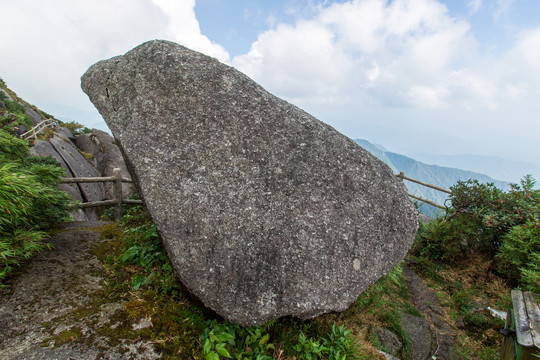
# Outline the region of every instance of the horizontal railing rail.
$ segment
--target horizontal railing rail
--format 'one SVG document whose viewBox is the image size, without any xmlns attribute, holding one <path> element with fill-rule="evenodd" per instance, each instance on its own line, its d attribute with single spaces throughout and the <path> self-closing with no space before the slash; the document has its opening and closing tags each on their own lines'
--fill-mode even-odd
<svg viewBox="0 0 540 360">
<path fill-rule="evenodd" d="M 399 178 L 403 181 L 403 180 L 407 180 L 432 189 L 443 192 L 448 194 L 452 194 L 453 193 L 449 190 L 430 184 L 405 176 L 404 172 L 399 172 L 401 173 L 394 175 Z M 441 205 L 429 200 L 412 194 L 408 194 L 409 196 L 410 197 L 423 202 L 432 206 L 439 208 L 440 209 L 447 210 L 449 209 L 445 206 Z"/>
<path fill-rule="evenodd" d="M 102 206 L 115 206 L 114 216 L 115 220 L 119 220 L 122 215 L 122 204 L 142 204 L 143 200 L 123 199 L 122 187 L 122 183 L 133 183 L 132 179 L 125 178 L 121 176 L 121 170 L 116 167 L 113 171 L 113 176 L 107 177 L 89 177 L 67 178 L 62 179 L 62 183 L 86 183 L 109 182 L 113 182 L 113 199 L 108 200 L 80 203 L 75 206 L 81 208 L 88 208 Z M 394 175 L 402 180 L 407 180 L 451 195 L 452 191 L 408 177 L 402 172 L 401 173 Z M 407 194 L 412 198 L 430 205 L 444 210 L 448 210 L 447 206 L 440 205 L 430 200 L 411 194 Z"/>
<path fill-rule="evenodd" d="M 130 179 L 122 177 L 120 168 L 115 168 L 113 171 L 113 176 L 107 177 L 89 177 L 67 178 L 62 179 L 61 183 L 86 183 L 109 182 L 113 182 L 113 199 L 109 200 L 96 201 L 92 202 L 87 202 L 76 204 L 77 208 L 88 208 L 102 206 L 114 206 L 114 218 L 116 221 L 120 220 L 122 213 L 122 204 L 143 204 L 142 200 L 123 199 L 122 183 L 132 183 L 134 182 Z"/>
<path fill-rule="evenodd" d="M 33 138 L 37 139 L 37 135 L 42 132 L 45 128 L 52 127 L 54 128 L 56 124 L 56 120 L 52 119 L 45 119 L 39 123 L 31 129 L 20 135 L 21 139 L 27 140 Z"/>
</svg>

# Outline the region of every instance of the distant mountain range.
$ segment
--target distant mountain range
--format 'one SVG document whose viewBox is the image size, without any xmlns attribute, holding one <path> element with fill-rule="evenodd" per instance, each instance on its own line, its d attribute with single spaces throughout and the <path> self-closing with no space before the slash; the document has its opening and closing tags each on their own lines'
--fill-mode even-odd
<svg viewBox="0 0 540 360">
<path fill-rule="evenodd" d="M 493 178 L 508 181 L 514 183 L 519 183 L 522 178 L 527 174 L 531 174 L 535 179 L 540 180 L 540 165 L 530 163 L 521 161 L 514 161 L 495 156 L 469 155 L 445 155 L 427 154 L 424 153 L 420 154 L 412 154 L 411 157 L 427 164 L 436 164 L 442 166 L 452 167 L 472 171 L 483 173 Z"/>
<path fill-rule="evenodd" d="M 504 181 L 495 180 L 487 175 L 471 171 L 448 167 L 427 164 L 403 155 L 387 151 L 383 146 L 373 144 L 366 140 L 360 139 L 354 139 L 359 145 L 388 165 L 395 174 L 402 172 L 408 177 L 443 188 L 448 189 L 459 181 L 465 181 L 469 179 L 476 179 L 484 183 L 493 182 L 495 186 L 504 190 L 509 190 L 509 183 Z M 443 206 L 448 194 L 416 184 L 405 180 L 405 184 L 411 194 L 433 201 Z M 443 211 L 429 205 L 425 204 L 420 206 L 420 211 L 425 214 L 432 217 L 436 216 L 438 212 Z"/>
</svg>

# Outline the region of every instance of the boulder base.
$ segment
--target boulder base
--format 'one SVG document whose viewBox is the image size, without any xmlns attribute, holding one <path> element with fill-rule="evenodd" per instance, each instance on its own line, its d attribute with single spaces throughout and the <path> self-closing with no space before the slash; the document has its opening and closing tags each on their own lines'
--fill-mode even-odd
<svg viewBox="0 0 540 360">
<path fill-rule="evenodd" d="M 345 310 L 365 288 L 387 272 L 404 257 L 414 238 L 417 226 L 416 211 L 402 183 L 394 177 L 390 169 L 346 137 L 294 106 L 270 94 L 242 73 L 211 58 L 168 41 L 152 41 L 143 44 L 125 54 L 93 65 L 82 77 L 82 87 L 106 121 L 123 153 L 132 176 L 158 229 L 178 277 L 189 290 L 209 307 L 230 321 L 246 325 L 260 324 L 274 318 L 291 315 L 305 319 L 327 312 Z"/>
</svg>

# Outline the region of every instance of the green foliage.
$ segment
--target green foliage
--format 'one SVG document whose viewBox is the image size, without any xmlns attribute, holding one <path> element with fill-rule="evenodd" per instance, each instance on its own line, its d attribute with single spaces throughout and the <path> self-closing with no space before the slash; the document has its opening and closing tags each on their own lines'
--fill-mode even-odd
<svg viewBox="0 0 540 360">
<path fill-rule="evenodd" d="M 402 267 L 404 263 L 399 263 L 386 275 L 370 286 L 360 295 L 349 311 L 353 312 L 360 316 L 364 317 L 369 316 L 367 321 L 383 324 L 398 336 L 403 345 L 402 354 L 402 358 L 407 358 L 412 348 L 409 336 L 403 328 L 401 324 L 402 313 L 408 313 L 412 315 L 419 316 L 418 310 L 413 307 L 409 301 L 409 295 L 407 287 L 404 280 Z M 375 341 L 373 345 L 377 345 Z"/>
<path fill-rule="evenodd" d="M 55 117 L 44 111 L 40 110 L 39 111 L 44 118 L 49 119 L 54 119 Z"/>
<path fill-rule="evenodd" d="M 158 234 L 155 226 L 151 221 L 149 216 L 139 204 L 128 209 L 122 219 L 125 230 L 124 229 L 125 248 L 120 258 L 121 263 L 139 267 L 140 269 L 132 279 L 131 284 L 136 291 L 142 287 L 151 288 L 159 292 L 179 291 L 179 286 L 176 280 L 172 266 L 166 254 Z"/>
<path fill-rule="evenodd" d="M 534 190 L 535 181 L 530 174 L 521 179 L 521 185 L 511 184 L 511 191 L 506 193 L 490 184 L 482 184 L 475 180 L 470 180 L 466 182 L 460 182 L 455 186 L 451 188 L 452 193 L 450 197 L 455 213 L 461 215 L 465 214 L 479 221 L 476 234 L 478 239 L 476 244 L 469 244 L 469 249 L 486 251 L 494 254 L 500 245 L 503 237 L 511 228 L 517 225 L 522 225 L 529 221 L 537 221 L 540 217 L 540 190 Z"/>
<path fill-rule="evenodd" d="M 15 101 L 3 100 L 3 101 L 6 106 L 7 112 L 0 119 L 0 125 L 6 130 L 12 130 L 13 126 L 21 124 L 25 126 L 29 129 L 33 127 L 34 123 L 28 114 L 25 106 Z M 5 95 L 2 91 L 0 93 Z"/>
<path fill-rule="evenodd" d="M 354 359 L 356 352 L 356 346 L 354 342 L 351 337 L 351 331 L 345 329 L 344 325 L 339 327 L 333 324 L 332 329 L 328 336 L 323 339 L 323 345 L 326 350 L 327 348 L 328 359 L 333 360 L 339 360 Z"/>
<path fill-rule="evenodd" d="M 451 200 L 453 208 L 448 219 L 437 219 L 420 228 L 410 253 L 413 260 L 422 268 L 432 268 L 434 263 L 452 264 L 474 252 L 480 252 L 497 257 L 499 271 L 513 281 L 515 285 L 520 285 L 530 289 L 538 289 L 540 274 L 539 268 L 540 240 L 540 190 L 534 190 L 535 180 L 528 174 L 522 180 L 520 185 L 512 184 L 510 192 L 504 192 L 490 184 L 482 184 L 475 180 L 460 182 L 452 188 Z"/>
<path fill-rule="evenodd" d="M 73 121 L 69 122 L 60 122 L 60 125 L 68 129 L 75 135 L 79 134 L 90 133 L 92 129 L 89 129 L 83 125 L 80 124 Z"/>
<path fill-rule="evenodd" d="M 25 106 L 14 101 L 11 101 L 7 100 L 9 101 L 4 101 L 4 103 L 8 111 L 15 114 L 26 114 L 26 108 Z"/>
<path fill-rule="evenodd" d="M 250 327 L 245 327 L 227 322 L 219 323 L 215 320 L 209 320 L 205 331 L 201 336 L 201 341 L 203 344 L 203 352 L 206 359 L 234 358 L 240 360 L 247 359 L 272 360 L 271 354 L 275 348 L 273 344 L 269 343 L 270 335 L 265 332 L 264 328 L 258 326 Z"/>
<path fill-rule="evenodd" d="M 518 284 L 521 284 L 525 289 L 536 293 L 540 293 L 540 222 L 529 222 L 525 224 L 513 227 L 505 236 L 502 244 L 497 255 L 499 261 L 498 266 L 499 271 Z"/>
<path fill-rule="evenodd" d="M 253 359 L 264 360 L 272 360 L 278 344 L 276 333 L 271 331 L 272 322 L 262 326 L 246 327 L 226 322 L 219 323 L 215 320 L 209 320 L 205 331 L 201 336 L 205 358 L 209 360 L 227 358 L 233 358 L 239 360 L 249 360 Z M 344 326 L 338 326 L 333 324 L 330 332 L 324 336 L 316 338 L 308 336 L 302 331 L 297 333 L 296 341 L 285 354 L 293 359 L 310 360 L 326 359 L 331 360 L 358 359 L 358 348 L 352 338 L 350 330 L 346 330 Z"/>
<path fill-rule="evenodd" d="M 5 132 L 0 130 L 0 162 L 4 163 L 11 160 L 21 160 L 27 155 L 29 151 L 28 142 L 24 140 L 19 139 Z"/>
<path fill-rule="evenodd" d="M 41 230 L 65 218 L 67 214 L 69 197 L 65 192 L 59 191 L 55 187 L 59 182 L 64 170 L 50 159 L 43 159 L 35 157 L 26 157 L 28 150 L 27 143 L 0 130 L 0 281 L 19 263 L 44 247 L 43 240 L 47 237 Z"/>
<path fill-rule="evenodd" d="M 19 265 L 21 261 L 30 257 L 36 252 L 43 250 L 45 247 L 44 240 L 49 237 L 45 232 L 32 230 L 15 230 L 10 236 L 0 235 L 0 283 L 15 267 Z"/>
</svg>

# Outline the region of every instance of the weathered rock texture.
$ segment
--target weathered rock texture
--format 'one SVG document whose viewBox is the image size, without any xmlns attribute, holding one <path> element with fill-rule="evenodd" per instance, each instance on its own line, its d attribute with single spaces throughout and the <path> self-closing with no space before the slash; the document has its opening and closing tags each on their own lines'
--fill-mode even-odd
<svg viewBox="0 0 540 360">
<path fill-rule="evenodd" d="M 83 157 L 71 141 L 54 135 L 50 140 L 50 143 L 62 158 L 67 165 L 74 177 L 100 177 L 100 175 L 96 169 Z M 79 185 L 84 201 L 101 201 L 104 197 L 104 188 L 102 183 L 81 183 Z"/>
<path fill-rule="evenodd" d="M 114 142 L 114 138 L 106 132 L 93 128 L 92 133 L 79 135 L 74 141 L 77 147 L 81 150 L 93 156 L 92 162 L 98 171 L 103 176 L 113 176 L 113 169 L 117 168 L 121 169 L 121 175 L 125 178 L 130 178 L 129 174 L 121 152 Z M 114 198 L 112 183 L 106 183 L 105 186 L 106 191 L 105 198 L 110 199 Z M 133 194 L 132 186 L 128 183 L 122 183 L 124 197 Z"/>
<path fill-rule="evenodd" d="M 32 148 L 31 149 L 31 154 L 35 156 L 47 157 L 51 157 L 57 161 L 65 170 L 64 177 L 73 177 L 73 175 L 69 168 L 61 156 L 49 142 L 41 140 L 35 140 Z M 83 200 L 79 186 L 75 183 L 67 184 L 69 183 L 62 183 L 57 186 L 58 189 L 67 192 L 74 200 L 82 202 Z M 85 213 L 80 209 L 71 211 L 74 221 L 87 221 L 88 219 Z"/>
<path fill-rule="evenodd" d="M 91 163 L 88 162 L 69 138 L 61 135 L 69 135 L 73 136 L 69 130 L 65 128 L 57 128 L 54 134 L 48 142 L 40 140 L 35 141 L 31 151 L 33 155 L 46 157 L 49 156 L 58 161 L 65 170 L 65 177 L 100 177 L 102 176 Z M 74 200 L 85 202 L 102 201 L 105 197 L 105 188 L 103 183 L 82 183 L 78 184 L 63 184 L 59 185 L 59 189 L 63 190 L 70 194 Z M 83 211 L 79 210 L 72 213 L 75 221 L 94 221 L 98 219 L 96 208 L 88 208 Z"/>
<path fill-rule="evenodd" d="M 286 315 L 308 318 L 327 312 L 345 310 L 367 286 L 384 274 L 403 258 L 411 244 L 417 228 L 416 212 L 402 183 L 395 178 L 389 168 L 343 135 L 294 106 L 272 95 L 240 72 L 211 58 L 168 41 L 152 41 L 141 45 L 126 54 L 93 65 L 82 77 L 82 87 L 103 116 L 124 154 L 128 166 L 164 242 L 177 274 L 184 284 L 209 307 L 231 321 L 243 324 L 255 324 Z"/>
</svg>

